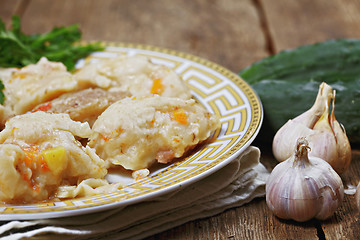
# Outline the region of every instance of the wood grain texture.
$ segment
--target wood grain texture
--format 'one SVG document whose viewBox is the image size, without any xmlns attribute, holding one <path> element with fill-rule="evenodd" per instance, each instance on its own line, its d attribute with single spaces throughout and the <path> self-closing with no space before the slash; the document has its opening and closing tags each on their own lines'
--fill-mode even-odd
<svg viewBox="0 0 360 240">
<path fill-rule="evenodd" d="M 116 41 L 148 44 L 178 50 L 196 55 L 218 63 L 236 72 L 267 55 L 265 38 L 262 31 L 256 9 L 250 0 L 242 0 L 238 1 L 230 0 L 200 0 L 194 1 L 174 0 L 170 3 L 166 0 L 109 0 L 105 1 L 89 0 L 74 0 L 53 1 L 50 5 L 47 0 L 32 0 L 29 5 L 23 17 L 23 25 L 25 32 L 32 33 L 48 31 L 54 26 L 69 25 L 79 23 L 85 40 L 93 40 Z"/>
<path fill-rule="evenodd" d="M 275 1 L 259 0 L 265 11 L 265 17 L 267 21 L 275 52 L 287 49 L 291 49 L 305 44 L 309 44 L 330 39 L 347 38 L 360 38 L 360 31 L 354 30 L 360 28 L 360 2 L 356 0 L 349 0 L 345 1 L 335 0 L 323 0 Z"/>
<path fill-rule="evenodd" d="M 11 1 L 0 1 L 0 17 L 5 23 L 7 28 L 11 26 L 11 18 L 13 15 L 17 15 L 21 14 L 23 9 L 22 6 L 23 6 L 25 2 L 22 0 L 15 0 Z"/>
<path fill-rule="evenodd" d="M 301 236 L 303 236 L 303 239 L 314 239 L 316 236 L 316 230 L 312 222 L 304 224 L 300 224 L 281 220 L 274 216 L 268 208 L 264 199 L 257 199 L 249 204 L 235 210 L 239 214 L 237 214 L 240 219 L 239 226 L 239 230 L 236 236 L 242 236 L 245 238 L 238 238 L 241 239 L 299 239 L 299 234 L 301 231 Z"/>
</svg>

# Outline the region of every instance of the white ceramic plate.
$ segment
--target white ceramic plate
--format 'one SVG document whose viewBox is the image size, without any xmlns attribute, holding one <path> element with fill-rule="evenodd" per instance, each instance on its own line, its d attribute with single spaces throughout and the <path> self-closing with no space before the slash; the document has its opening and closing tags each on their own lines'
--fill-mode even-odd
<svg viewBox="0 0 360 240">
<path fill-rule="evenodd" d="M 147 56 L 155 63 L 168 66 L 181 76 L 190 88 L 194 97 L 206 108 L 221 117 L 221 129 L 215 132 L 212 141 L 198 149 L 189 156 L 173 163 L 156 169 L 146 178 L 137 182 L 132 181 L 128 176 L 124 176 L 124 180 L 128 181 L 128 185 L 120 191 L 108 194 L 57 202 L 17 205 L 0 205 L 0 220 L 15 220 L 53 218 L 78 215 L 122 207 L 150 199 L 167 193 L 176 189 L 182 188 L 203 178 L 223 167 L 234 159 L 249 146 L 259 132 L 263 117 L 262 105 L 258 97 L 249 85 L 236 74 L 216 64 L 198 57 L 180 52 L 151 46 L 116 43 L 103 43 L 107 46 L 105 51 L 92 54 L 87 60 L 95 60 L 99 58 L 111 58 L 118 54 L 135 55 L 139 54 Z M 120 177 L 115 175 L 110 175 L 110 179 Z M 78 62 L 80 67 L 86 59 Z"/>
</svg>

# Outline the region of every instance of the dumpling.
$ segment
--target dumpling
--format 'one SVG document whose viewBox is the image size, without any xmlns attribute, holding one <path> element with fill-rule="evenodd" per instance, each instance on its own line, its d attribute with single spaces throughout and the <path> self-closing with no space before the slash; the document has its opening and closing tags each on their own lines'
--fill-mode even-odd
<svg viewBox="0 0 360 240">
<path fill-rule="evenodd" d="M 4 106 L 15 115 L 26 113 L 39 104 L 57 97 L 66 92 L 74 91 L 78 87 L 77 82 L 67 70 L 63 64 L 58 62 L 51 62 L 42 57 L 37 64 L 32 64 L 12 72 L 11 77 L 9 77 L 2 79 L 5 87 L 4 94 L 5 92 L 5 101 Z"/>
<path fill-rule="evenodd" d="M 52 62 L 43 57 L 35 64 L 31 64 L 20 69 L 13 68 L 5 69 L 0 69 L 0 78 L 4 85 L 5 101 L 3 105 L 0 105 L 0 128 L 2 128 L 6 120 L 14 116 L 22 114 L 32 110 L 40 105 L 45 105 L 50 101 L 68 93 L 77 93 L 77 92 L 94 86 L 92 79 L 78 81 L 72 73 L 68 72 L 64 64 L 60 62 Z M 72 103 L 80 98 L 87 97 L 92 94 L 94 95 L 98 95 L 100 91 L 91 92 L 91 88 L 86 92 L 82 92 L 75 95 L 66 95 L 56 102 L 58 106 L 64 104 L 65 98 Z M 104 98 L 117 100 L 124 97 L 124 91 L 116 90 L 116 89 L 107 95 L 109 95 Z M 85 108 L 89 106 L 92 103 L 97 104 L 93 98 Z M 76 111 L 80 110 L 79 106 Z M 116 96 L 117 92 L 120 95 Z M 103 103 L 108 100 L 103 100 Z M 126 95 L 130 95 L 128 92 Z"/>
<path fill-rule="evenodd" d="M 71 120 L 67 114 L 55 114 L 39 112 L 15 116 L 6 122 L 5 128 L 0 134 L 0 201 L 7 203 L 22 202 L 37 202 L 54 197 L 59 186 L 68 185 L 76 185 L 83 180 L 90 178 L 103 178 L 107 173 L 104 161 L 98 157 L 93 149 L 81 145 L 77 138 L 88 138 L 91 134 L 91 129 L 87 123 L 82 123 Z"/>
<path fill-rule="evenodd" d="M 92 82 L 94 86 L 100 87 L 105 89 L 112 88 L 117 88 L 123 91 L 129 91 L 134 96 L 151 96 L 155 94 L 166 97 L 175 97 L 185 99 L 191 98 L 191 94 L 184 82 L 174 71 L 163 65 L 154 64 L 147 58 L 143 56 L 134 56 L 130 57 L 124 56 L 120 56 L 112 59 L 105 59 L 90 63 L 84 66 L 77 72 L 74 75 L 80 85 L 83 82 Z"/>
<path fill-rule="evenodd" d="M 91 126 L 100 114 L 109 106 L 113 103 L 117 101 L 130 95 L 130 93 L 116 90 L 112 91 L 108 91 L 100 88 L 94 88 L 96 89 L 89 88 L 77 92 L 73 92 L 64 94 L 59 97 L 54 99 L 51 101 L 43 103 L 35 107 L 31 112 L 42 111 L 53 113 L 65 113 L 69 114 L 70 118 L 75 121 L 86 122 Z"/>
<path fill-rule="evenodd" d="M 209 112 L 193 100 L 187 100 L 176 98 L 172 98 L 153 96 L 154 97 L 130 98 L 126 98 L 113 104 L 100 115 L 93 126 L 93 133 L 89 141 L 89 146 L 95 148 L 97 154 L 103 159 L 115 165 L 120 165 L 129 170 L 138 170 L 147 168 L 156 161 L 163 163 L 167 163 L 182 156 L 188 151 L 203 141 L 209 138 L 212 132 L 219 127 L 219 120 L 217 116 Z"/>
</svg>

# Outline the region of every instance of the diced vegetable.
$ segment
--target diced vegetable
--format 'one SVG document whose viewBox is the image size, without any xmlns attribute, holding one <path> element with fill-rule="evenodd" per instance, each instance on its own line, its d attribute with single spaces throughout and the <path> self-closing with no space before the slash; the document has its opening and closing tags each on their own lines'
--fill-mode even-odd
<svg viewBox="0 0 360 240">
<path fill-rule="evenodd" d="M 39 149 L 37 145 L 31 145 L 28 147 L 24 147 L 23 150 L 25 155 L 23 160 L 22 158 L 22 160 L 25 164 L 25 166 L 30 167 L 28 168 L 39 166 L 43 168 L 41 169 L 44 169 L 42 165 L 43 165 L 43 158 L 40 153 Z"/>
<path fill-rule="evenodd" d="M 154 94 L 161 95 L 164 90 L 164 87 L 162 83 L 161 79 L 156 79 L 153 81 L 153 85 L 151 90 L 151 94 Z"/>
<path fill-rule="evenodd" d="M 37 107 L 37 108 L 32 110 L 31 112 L 43 111 L 47 111 L 51 109 L 52 107 L 52 103 L 50 102 L 48 103 L 46 103 Z"/>
<path fill-rule="evenodd" d="M 187 124 L 187 117 L 184 111 L 180 109 L 173 111 L 174 119 L 176 121 L 180 123 L 181 124 Z"/>
<path fill-rule="evenodd" d="M 53 175 L 57 175 L 66 168 L 67 160 L 67 156 L 65 147 L 61 146 L 57 146 L 57 147 L 50 148 L 42 151 L 42 155 L 47 164 L 49 169 L 55 174 Z"/>
</svg>

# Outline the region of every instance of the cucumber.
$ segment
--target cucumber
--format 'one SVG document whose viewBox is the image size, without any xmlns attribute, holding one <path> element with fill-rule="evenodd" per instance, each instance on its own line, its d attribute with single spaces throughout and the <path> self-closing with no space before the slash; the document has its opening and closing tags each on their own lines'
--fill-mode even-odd
<svg viewBox="0 0 360 240">
<path fill-rule="evenodd" d="M 310 45 L 305 45 L 292 50 L 287 50 L 261 60 L 246 68 L 240 71 L 239 75 L 252 86 L 259 96 L 262 102 L 264 109 L 264 122 L 262 128 L 258 137 L 261 142 L 270 142 L 276 132 L 286 121 L 295 117 L 309 109 L 314 103 L 321 82 L 325 82 L 331 86 L 336 90 L 335 107 L 335 116 L 338 121 L 344 125 L 348 138 L 352 144 L 360 144 L 360 40 L 352 39 L 340 39 L 338 40 L 331 40 Z"/>
</svg>

